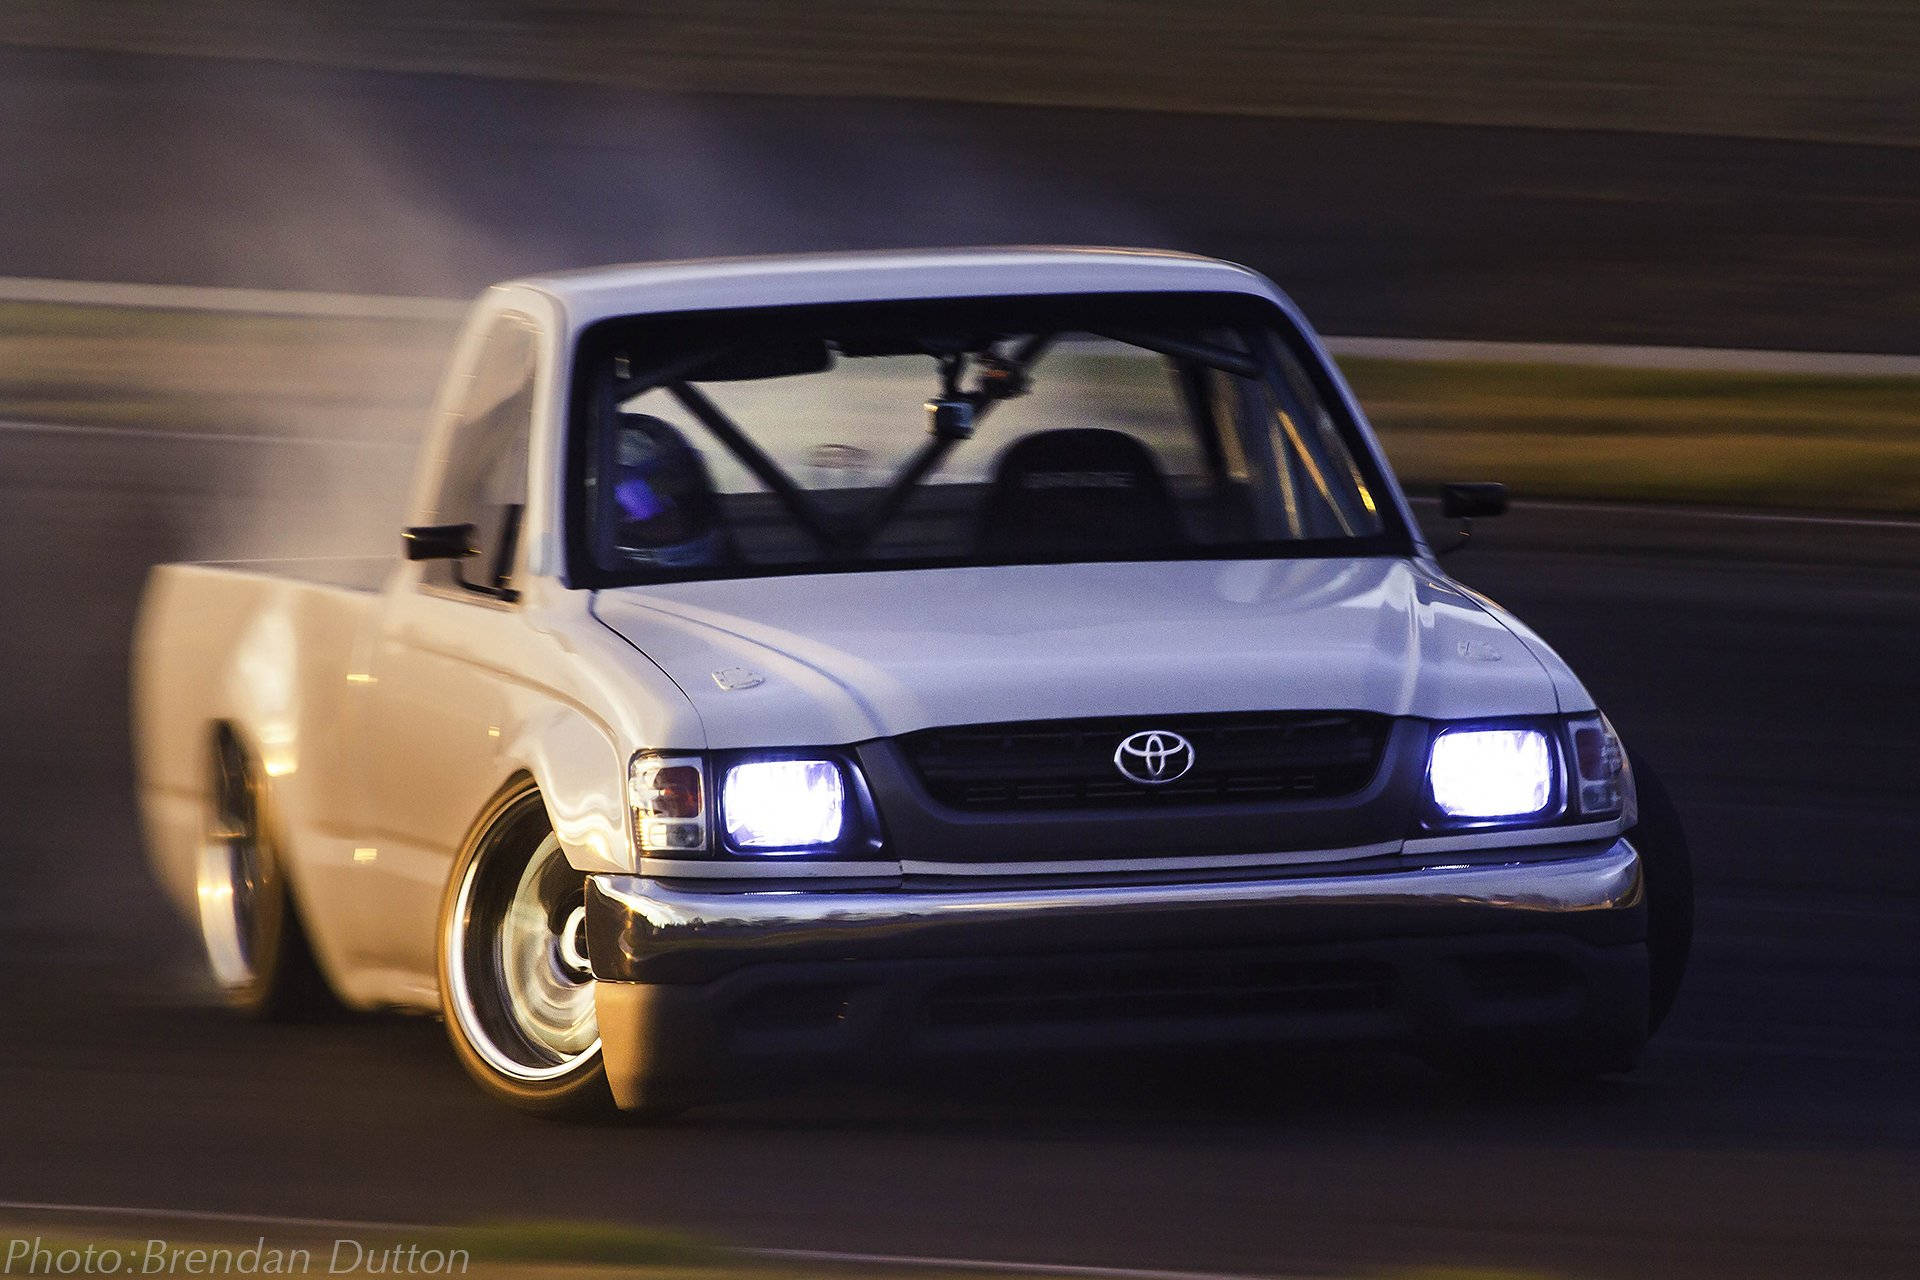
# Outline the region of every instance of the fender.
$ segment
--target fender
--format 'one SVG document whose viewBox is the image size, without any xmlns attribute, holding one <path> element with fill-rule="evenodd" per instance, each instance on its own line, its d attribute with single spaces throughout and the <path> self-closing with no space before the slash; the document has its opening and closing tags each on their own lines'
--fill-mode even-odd
<svg viewBox="0 0 1920 1280">
<path fill-rule="evenodd" d="M 625 790 L 625 764 L 607 729 L 573 707 L 550 701 L 544 710 L 526 722 L 505 753 L 534 779 L 569 864 L 585 873 L 634 870 L 635 854 Z"/>
</svg>

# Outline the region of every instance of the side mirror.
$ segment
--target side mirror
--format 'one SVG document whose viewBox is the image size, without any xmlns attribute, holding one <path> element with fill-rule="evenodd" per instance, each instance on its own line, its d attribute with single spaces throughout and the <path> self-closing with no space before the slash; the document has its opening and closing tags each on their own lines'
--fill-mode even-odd
<svg viewBox="0 0 1920 1280">
<path fill-rule="evenodd" d="M 1508 510 L 1509 500 L 1506 485 L 1498 483 L 1454 483 L 1441 486 L 1441 508 L 1443 516 L 1450 519 L 1492 518 L 1503 514 Z"/>
<path fill-rule="evenodd" d="M 1441 487 L 1441 511 L 1445 518 L 1461 522 L 1455 541 L 1446 546 L 1435 548 L 1435 555 L 1448 555 L 1465 547 L 1471 539 L 1471 519 L 1495 517 L 1505 513 L 1509 504 L 1507 488 L 1501 483 L 1453 483 Z"/>
<path fill-rule="evenodd" d="M 476 555 L 478 550 L 474 543 L 474 525 L 470 523 L 461 524 L 417 526 L 407 528 L 402 532 L 405 557 L 410 561 L 420 561 L 467 558 Z"/>
</svg>

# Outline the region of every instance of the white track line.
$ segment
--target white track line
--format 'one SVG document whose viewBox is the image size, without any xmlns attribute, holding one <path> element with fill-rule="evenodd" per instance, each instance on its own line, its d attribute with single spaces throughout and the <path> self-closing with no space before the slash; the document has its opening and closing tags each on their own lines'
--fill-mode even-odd
<svg viewBox="0 0 1920 1280">
<path fill-rule="evenodd" d="M 468 305 L 463 301 L 414 297 L 274 290 L 92 282 L 0 276 L 0 300 L 117 307 L 306 317 L 389 318 L 458 321 Z"/>
<path fill-rule="evenodd" d="M 1556 510 L 1629 513 L 1637 511 L 1704 521 L 1715 521 L 1893 529 L 1920 533 L 1920 520 L 1891 517 L 1853 517 L 1723 510 L 1664 504 L 1589 502 L 1573 500 L 1523 500 L 1512 503 L 1514 510 Z M 1415 499 L 1417 503 L 1431 500 Z"/>
<path fill-rule="evenodd" d="M 197 431 L 178 431 L 166 429 L 78 424 L 57 424 L 0 419 L 0 432 L 28 435 L 58 435 L 92 437 L 148 439 L 197 443 L 231 443 L 257 445 L 289 445 L 313 447 L 339 447 L 377 449 L 416 449 L 418 443 L 409 439 L 400 441 Z"/>
<path fill-rule="evenodd" d="M 772 1259 L 862 1265 L 1087 1277 L 1103 1280 L 1306 1280 L 1302 1277 L 1256 1276 L 1245 1273 L 1222 1273 L 1105 1267 L 1095 1266 L 828 1251 L 759 1248 L 738 1251 L 752 1256 Z"/>
<path fill-rule="evenodd" d="M 194 564 L 208 566 L 232 566 L 239 567 L 260 565 L 317 564 L 388 563 L 393 557 L 375 553 L 359 554 L 337 554 L 305 556 L 236 558 L 193 561 Z"/>
<path fill-rule="evenodd" d="M 730 1252 L 757 1258 L 844 1264 L 1082 1277 L 1092 1280 L 1306 1280 L 1301 1277 L 1089 1266 L 1083 1265 L 777 1248 L 742 1248 Z M 334 1219 L 210 1211 L 0 1200 L 0 1212 L 63 1214 L 85 1216 L 228 1223 L 239 1225 L 384 1232 L 418 1232 L 447 1230 L 445 1225 L 349 1219 Z"/>
<path fill-rule="evenodd" d="M 421 1231 L 438 1229 L 422 1224 L 346 1219 L 330 1219 L 194 1210 L 160 1209 L 142 1207 L 0 1200 L 0 1212 L 35 1213 L 54 1213 L 87 1216 L 232 1223 L 239 1225 L 252 1225 L 376 1231 Z"/>
<path fill-rule="evenodd" d="M 1431 362 L 1457 361 L 1844 376 L 1920 378 L 1920 356 L 1631 345 L 1545 343 L 1335 336 L 1323 340 L 1335 356 Z M 0 300 L 268 315 L 458 320 L 468 304 L 459 300 L 398 296 L 0 277 Z"/>
<path fill-rule="evenodd" d="M 1323 343 L 1334 356 L 1422 362 L 1465 362 L 1562 365 L 1704 372 L 1768 373 L 1860 377 L 1920 378 L 1920 356 L 1858 353 L 1834 353 L 1690 347 L 1472 341 L 1329 336 Z"/>
</svg>

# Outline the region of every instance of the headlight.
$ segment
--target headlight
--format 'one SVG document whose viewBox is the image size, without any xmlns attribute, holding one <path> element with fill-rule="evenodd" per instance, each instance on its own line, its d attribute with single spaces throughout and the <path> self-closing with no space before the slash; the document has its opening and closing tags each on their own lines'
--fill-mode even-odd
<svg viewBox="0 0 1920 1280">
<path fill-rule="evenodd" d="M 1436 808 L 1448 818 L 1476 821 L 1525 818 L 1543 813 L 1554 802 L 1555 754 L 1547 732 L 1538 728 L 1464 728 L 1443 730 L 1433 739 L 1428 770 L 1430 793 Z"/>
<path fill-rule="evenodd" d="M 720 797 L 728 843 L 739 850 L 811 850 L 837 843 L 845 827 L 846 787 L 839 764 L 825 760 L 761 760 L 734 764 L 726 770 Z"/>
</svg>

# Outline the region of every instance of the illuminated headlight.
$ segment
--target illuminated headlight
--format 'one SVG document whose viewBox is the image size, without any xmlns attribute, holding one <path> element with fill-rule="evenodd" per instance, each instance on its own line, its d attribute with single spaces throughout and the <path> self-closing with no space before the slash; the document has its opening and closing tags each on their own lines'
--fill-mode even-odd
<svg viewBox="0 0 1920 1280">
<path fill-rule="evenodd" d="M 1535 728 L 1459 729 L 1442 730 L 1433 740 L 1428 771 L 1430 792 L 1435 805 L 1446 817 L 1467 820 L 1515 819 L 1543 813 L 1554 800 L 1555 756 L 1546 731 Z"/>
<path fill-rule="evenodd" d="M 839 764 L 824 760 L 770 760 L 736 763 L 727 769 L 721 789 L 721 804 L 728 842 L 735 848 L 746 850 L 799 850 L 831 845 L 840 839 L 845 825 L 846 787 Z"/>
</svg>

